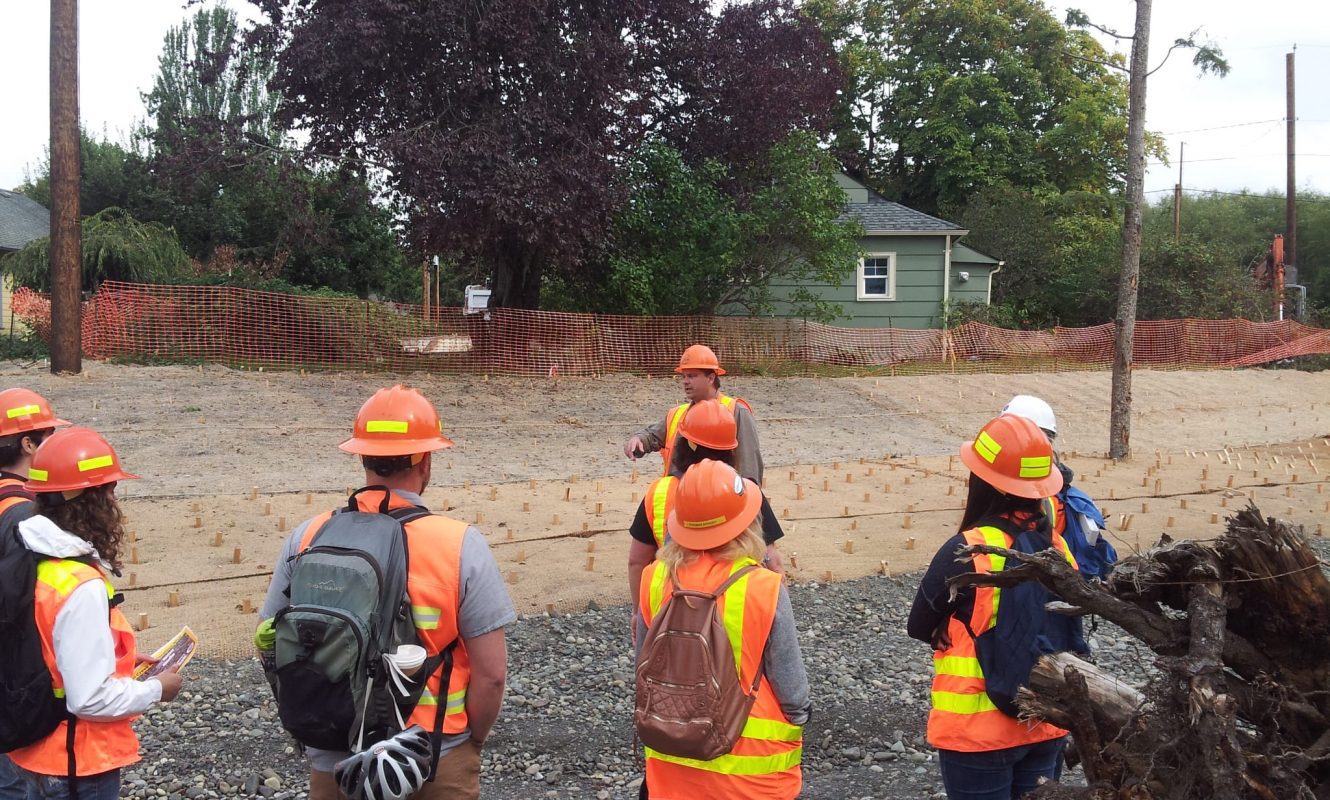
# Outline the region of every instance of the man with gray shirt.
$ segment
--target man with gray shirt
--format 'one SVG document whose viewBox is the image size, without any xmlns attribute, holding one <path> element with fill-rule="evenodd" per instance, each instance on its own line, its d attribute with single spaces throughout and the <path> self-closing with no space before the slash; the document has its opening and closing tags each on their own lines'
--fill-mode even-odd
<svg viewBox="0 0 1330 800">
<path fill-rule="evenodd" d="M 506 642 L 504 628 L 517 619 L 497 565 L 482 534 L 474 526 L 432 514 L 405 523 L 408 554 L 407 590 L 417 631 L 429 657 L 436 656 L 457 639 L 449 685 L 443 688 L 439 672 L 430 676 L 425 693 L 406 723 L 435 731 L 436 715 L 444 713 L 440 754 L 434 780 L 423 785 L 412 798 L 479 798 L 480 751 L 500 711 L 506 676 Z M 386 498 L 389 510 L 425 505 L 421 496 L 430 481 L 432 452 L 453 445 L 442 433 L 437 411 L 419 391 L 399 385 L 378 391 L 358 412 L 352 437 L 339 447 L 361 457 L 366 487 L 353 496 L 361 511 L 378 511 Z M 261 616 L 265 621 L 256 640 L 261 648 L 264 629 L 287 606 L 294 556 L 303 551 L 335 512 L 327 512 L 296 527 L 278 558 Z M 333 768 L 349 753 L 305 748 L 310 765 L 310 800 L 336 800 L 340 795 Z"/>
</svg>

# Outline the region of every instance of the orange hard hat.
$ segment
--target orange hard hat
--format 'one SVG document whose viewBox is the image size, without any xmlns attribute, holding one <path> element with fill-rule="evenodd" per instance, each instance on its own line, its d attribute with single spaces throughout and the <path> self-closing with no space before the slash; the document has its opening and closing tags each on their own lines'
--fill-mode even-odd
<svg viewBox="0 0 1330 800">
<path fill-rule="evenodd" d="M 114 449 L 98 432 L 85 427 L 70 427 L 59 431 L 46 438 L 33 455 L 25 488 L 36 493 L 48 493 L 80 490 L 139 477 L 123 470 Z"/>
<path fill-rule="evenodd" d="M 743 478 L 729 465 L 710 459 L 705 459 L 687 469 L 677 485 L 673 509 L 667 519 L 667 530 L 672 540 L 689 550 L 708 550 L 723 545 L 739 536 L 757 516 L 761 508 L 762 494 L 758 484 Z"/>
<path fill-rule="evenodd" d="M 344 451 L 367 456 L 386 456 L 413 455 L 451 447 L 453 442 L 442 435 L 442 423 L 435 408 L 418 390 L 398 384 L 390 388 L 381 389 L 362 405 L 355 419 L 352 437 L 338 445 Z"/>
<path fill-rule="evenodd" d="M 1001 492 L 1023 498 L 1038 499 L 1053 496 L 1062 489 L 1064 481 L 1061 471 L 1054 468 L 1052 447 L 1047 437 L 1036 423 L 1027 418 L 1011 414 L 1004 414 L 987 422 L 974 441 L 962 446 L 960 453 L 962 460 L 971 472 Z"/>
<path fill-rule="evenodd" d="M 0 392 L 0 437 L 9 436 L 72 424 L 64 420 L 56 417 L 45 399 L 31 390 L 20 388 L 12 388 Z"/>
<path fill-rule="evenodd" d="M 732 412 L 716 399 L 709 399 L 693 403 L 686 412 L 679 429 L 679 435 L 695 445 L 716 450 L 735 450 L 738 446 L 736 421 Z"/>
<path fill-rule="evenodd" d="M 718 375 L 725 375 L 726 371 L 720 367 L 717 356 L 710 347 L 700 344 L 695 344 L 687 348 L 680 357 L 679 365 L 675 368 L 674 372 L 681 373 L 687 370 L 708 370 L 713 371 Z"/>
</svg>

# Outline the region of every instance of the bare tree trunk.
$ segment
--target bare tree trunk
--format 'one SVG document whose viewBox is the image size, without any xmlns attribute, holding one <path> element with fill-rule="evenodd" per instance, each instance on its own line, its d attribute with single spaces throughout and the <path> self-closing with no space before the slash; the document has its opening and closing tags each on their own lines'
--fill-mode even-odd
<svg viewBox="0 0 1330 800">
<path fill-rule="evenodd" d="M 1149 36 L 1152 0 L 1136 0 L 1137 8 L 1130 67 L 1129 102 L 1128 157 L 1118 305 L 1116 318 L 1115 347 L 1112 382 L 1109 455 L 1113 458 L 1123 458 L 1130 454 L 1131 382 L 1134 338 L 1139 282 L 1144 172 L 1145 168 L 1144 133 Z"/>
<path fill-rule="evenodd" d="M 50 367 L 53 374 L 81 372 L 81 241 L 80 218 L 80 141 L 78 103 L 78 71 L 77 0 L 51 0 L 50 82 L 50 181 L 51 201 L 49 282 L 51 287 L 52 323 L 50 346 Z"/>
</svg>

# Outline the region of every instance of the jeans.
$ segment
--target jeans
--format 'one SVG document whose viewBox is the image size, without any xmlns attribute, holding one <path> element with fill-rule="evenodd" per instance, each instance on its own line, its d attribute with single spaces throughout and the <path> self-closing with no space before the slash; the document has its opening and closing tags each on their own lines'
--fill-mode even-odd
<svg viewBox="0 0 1330 800">
<path fill-rule="evenodd" d="M 27 783 L 11 760 L 7 755 L 0 754 L 0 800 L 27 800 Z"/>
<path fill-rule="evenodd" d="M 68 800 L 70 793 L 69 779 L 65 776 L 40 775 L 15 767 L 16 771 L 26 782 L 26 800 Z M 75 778 L 78 800 L 118 800 L 120 784 L 120 769 L 94 775 Z"/>
<path fill-rule="evenodd" d="M 1011 748 L 980 752 L 938 751 L 940 769 L 948 800 L 1015 800 L 1034 790 L 1041 778 L 1054 779 L 1060 772 L 1060 760 L 1067 740 L 1063 737 L 1054 740 Z"/>
</svg>

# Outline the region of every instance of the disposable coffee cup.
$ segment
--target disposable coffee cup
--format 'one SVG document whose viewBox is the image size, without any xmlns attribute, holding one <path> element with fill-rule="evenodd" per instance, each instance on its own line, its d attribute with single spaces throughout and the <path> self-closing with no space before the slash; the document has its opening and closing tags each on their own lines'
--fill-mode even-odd
<svg viewBox="0 0 1330 800">
<path fill-rule="evenodd" d="M 387 656 L 400 672 L 409 677 L 413 676 L 421 669 L 426 657 L 426 652 L 424 648 L 418 645 L 400 645 L 395 652 Z"/>
</svg>

